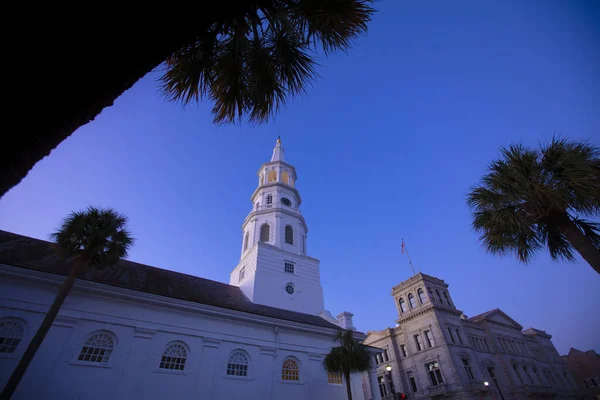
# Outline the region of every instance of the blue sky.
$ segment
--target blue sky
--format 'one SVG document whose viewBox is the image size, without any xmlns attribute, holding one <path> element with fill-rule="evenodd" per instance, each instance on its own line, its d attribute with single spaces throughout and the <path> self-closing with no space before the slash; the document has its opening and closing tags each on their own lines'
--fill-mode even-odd
<svg viewBox="0 0 600 400">
<path fill-rule="evenodd" d="M 68 212 L 91 205 L 113 207 L 128 216 L 137 241 L 129 259 L 224 282 L 238 261 L 241 242 L 241 224 L 251 208 L 250 195 L 255 188 L 257 169 L 269 159 L 277 136 L 281 134 L 288 161 L 297 167 L 304 214 L 309 227 L 308 254 L 320 259 L 326 306 L 335 315 L 345 309 L 354 313 L 355 324 L 363 332 L 393 326 L 397 314 L 390 288 L 412 275 L 406 257 L 399 252 L 403 236 L 415 264 L 423 272 L 446 280 L 456 305 L 469 316 L 499 307 L 527 328 L 531 326 L 550 332 L 560 354 L 572 347 L 600 350 L 600 278 L 586 263 L 554 263 L 543 253 L 530 265 L 484 253 L 473 230 L 464 198 L 470 186 L 478 181 L 488 163 L 498 155 L 498 146 L 517 141 L 534 146 L 555 134 L 600 143 L 600 43 L 599 10 L 590 2 L 516 1 L 400 2 L 380 1 L 368 36 L 357 41 L 352 51 L 321 58 L 320 80 L 303 96 L 289 103 L 272 122 L 259 126 L 213 126 L 208 102 L 186 108 L 167 102 L 157 93 L 156 72 L 145 77 L 94 121 L 80 129 L 34 168 L 29 176 L 0 200 L 0 228 L 46 240 Z"/>
</svg>

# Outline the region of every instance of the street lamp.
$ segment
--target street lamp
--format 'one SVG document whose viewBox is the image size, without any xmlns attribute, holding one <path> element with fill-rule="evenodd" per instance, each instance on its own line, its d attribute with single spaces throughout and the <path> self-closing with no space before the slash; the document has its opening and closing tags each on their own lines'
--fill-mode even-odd
<svg viewBox="0 0 600 400">
<path fill-rule="evenodd" d="M 385 368 L 387 372 L 390 372 L 392 369 L 391 365 L 387 365 Z"/>
<path fill-rule="evenodd" d="M 489 382 L 487 381 L 485 381 L 484 384 L 487 388 L 489 386 Z"/>
</svg>

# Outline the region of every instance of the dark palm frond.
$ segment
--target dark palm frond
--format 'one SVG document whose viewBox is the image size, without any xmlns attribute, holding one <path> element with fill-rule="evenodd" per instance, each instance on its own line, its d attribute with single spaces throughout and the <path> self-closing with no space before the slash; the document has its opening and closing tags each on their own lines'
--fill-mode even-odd
<svg viewBox="0 0 600 400">
<path fill-rule="evenodd" d="M 529 149 L 522 144 L 516 144 L 500 149 L 501 157 L 489 164 L 487 173 L 481 178 L 481 183 L 471 188 L 466 200 L 473 217 L 472 227 L 482 233 L 480 239 L 487 252 L 503 255 L 513 253 L 524 263 L 529 262 L 538 251 L 547 247 L 553 259 L 574 260 L 574 246 L 568 239 L 564 217 L 572 212 L 595 216 L 600 210 L 600 150 L 586 143 L 572 142 L 561 139 L 553 139 L 551 143 L 537 151 Z M 569 217 L 581 232 L 597 247 L 600 242 L 598 224 Z"/>
<path fill-rule="evenodd" d="M 539 224 L 540 239 L 543 244 L 545 242 L 551 257 L 553 260 L 557 260 L 561 259 L 567 261 L 574 261 L 575 257 L 573 251 L 573 246 L 568 241 L 566 237 L 555 225 L 549 223 Z"/>
<path fill-rule="evenodd" d="M 62 256 L 85 262 L 93 268 L 100 269 L 116 264 L 119 260 L 126 257 L 129 249 L 132 245 L 134 240 L 126 228 L 127 218 L 111 209 L 99 209 L 91 206 L 87 210 L 73 213 L 65 219 L 60 229 L 51 235 L 57 246 L 57 249 Z"/>
<path fill-rule="evenodd" d="M 575 217 L 570 219 L 581 232 L 596 246 L 596 248 L 600 249 L 600 223 L 596 223 L 591 221 L 585 220 Z"/>
<path fill-rule="evenodd" d="M 167 99 L 185 104 L 208 97 L 214 103 L 212 111 L 215 123 L 220 124 L 237 122 L 246 117 L 250 122 L 259 123 L 268 121 L 290 97 L 303 93 L 306 87 L 316 80 L 315 44 L 320 44 L 326 53 L 336 50 L 347 50 L 353 39 L 367 31 L 367 25 L 375 11 L 371 6 L 372 0 L 299 0 L 291 1 L 265 0 L 241 13 L 234 15 L 212 25 L 210 31 L 202 33 L 195 43 L 176 52 L 167 60 L 165 67 L 166 71 L 160 79 L 161 90 Z"/>
<path fill-rule="evenodd" d="M 335 50 L 346 50 L 351 46 L 352 40 L 368 31 L 367 25 L 375 11 L 371 5 L 373 1 L 359 0 L 300 0 L 292 4 L 291 11 L 293 15 L 293 19 L 306 35 L 307 41 L 318 41 L 327 55 Z"/>
<path fill-rule="evenodd" d="M 340 372 L 346 374 L 368 370 L 370 366 L 370 356 L 366 348 L 355 339 L 351 330 L 339 330 L 335 340 L 341 344 L 332 348 L 330 352 L 324 359 L 323 364 L 326 370 L 332 372 Z"/>
<path fill-rule="evenodd" d="M 541 163 L 544 169 L 551 178 L 553 190 L 561 196 L 571 209 L 575 210 L 579 213 L 590 216 L 600 212 L 600 149 L 585 142 L 571 142 L 564 139 L 553 138 L 549 145 L 541 147 L 542 158 Z"/>
</svg>

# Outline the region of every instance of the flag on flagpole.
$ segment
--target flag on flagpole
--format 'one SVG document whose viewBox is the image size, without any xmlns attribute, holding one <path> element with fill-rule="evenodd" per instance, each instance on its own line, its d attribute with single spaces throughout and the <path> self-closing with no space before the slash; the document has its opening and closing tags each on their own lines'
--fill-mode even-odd
<svg viewBox="0 0 600 400">
<path fill-rule="evenodd" d="M 401 248 L 402 254 L 404 254 L 404 250 L 405 244 L 404 246 L 404 241 L 402 238 L 402 243 Z"/>
</svg>

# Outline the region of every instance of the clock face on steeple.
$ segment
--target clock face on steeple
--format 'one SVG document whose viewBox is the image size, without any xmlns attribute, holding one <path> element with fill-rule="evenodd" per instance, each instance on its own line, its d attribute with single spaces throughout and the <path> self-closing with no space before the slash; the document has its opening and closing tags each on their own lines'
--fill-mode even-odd
<svg viewBox="0 0 600 400">
<path fill-rule="evenodd" d="M 285 197 L 281 199 L 282 204 L 286 206 L 290 206 L 292 205 L 291 201 L 287 198 L 285 198 Z"/>
</svg>

